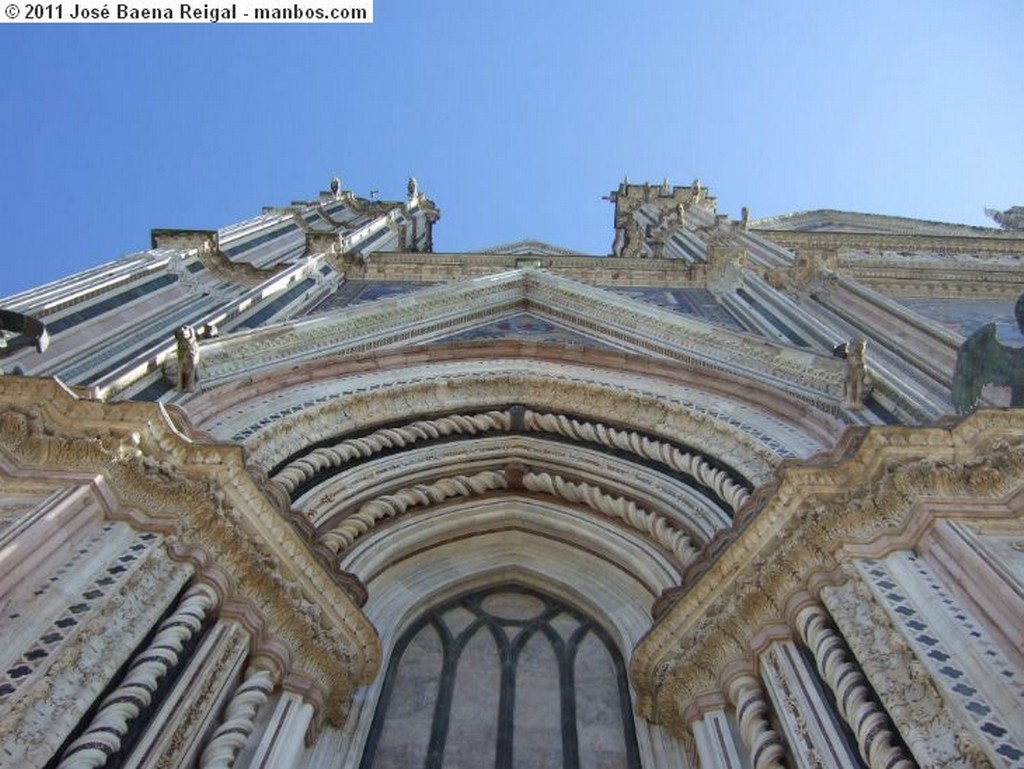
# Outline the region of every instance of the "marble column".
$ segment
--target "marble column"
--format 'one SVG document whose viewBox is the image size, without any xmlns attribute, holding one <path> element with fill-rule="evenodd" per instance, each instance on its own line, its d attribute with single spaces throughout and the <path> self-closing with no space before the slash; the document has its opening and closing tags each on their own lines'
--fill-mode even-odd
<svg viewBox="0 0 1024 769">
<path fill-rule="evenodd" d="M 814 769 L 821 766 L 828 766 L 837 769 L 857 769 L 858 763 L 855 755 L 851 753 L 831 714 L 831 708 L 818 687 L 813 673 L 795 643 L 789 640 L 773 641 L 760 655 L 761 672 L 781 728 L 792 751 L 792 764 L 800 769 Z"/>
<path fill-rule="evenodd" d="M 248 765 L 248 769 L 293 769 L 302 755 L 305 735 L 313 715 L 313 707 L 299 695 L 285 690 L 279 697 L 269 721 L 263 731 L 262 738 Z"/>
<path fill-rule="evenodd" d="M 270 672 L 266 670 L 251 670 L 235 692 L 226 708 L 223 721 L 215 731 L 210 741 L 202 752 L 199 763 L 200 769 L 229 769 L 233 766 L 235 759 L 253 731 L 257 713 L 266 702 L 273 687 L 273 682 Z"/>
<path fill-rule="evenodd" d="M 102 702 L 98 711 L 86 730 L 66 749 L 58 769 L 83 769 L 105 765 L 109 757 L 119 751 L 124 737 L 139 713 L 150 705 L 153 694 L 164 676 L 178 665 L 182 649 L 200 630 L 204 620 L 217 601 L 216 593 L 209 586 L 198 584 L 189 589 L 174 612 L 161 623 L 153 640 L 132 662 L 124 679 Z"/>
<path fill-rule="evenodd" d="M 840 585 L 822 588 L 821 598 L 859 665 L 919 766 L 965 769 L 969 767 L 991 767 L 991 763 L 957 717 L 953 715 L 928 672 L 917 658 L 906 639 L 881 605 L 856 568 L 847 568 L 847 582 Z"/>
<path fill-rule="evenodd" d="M 692 727 L 701 769 L 743 769 L 744 765 L 741 756 L 741 752 L 736 743 L 733 730 L 724 708 L 706 711 L 699 720 L 693 723 Z"/>
<path fill-rule="evenodd" d="M 785 750 L 781 739 L 771 726 L 767 716 L 769 706 L 759 681 L 751 675 L 747 674 L 736 677 L 729 683 L 728 694 L 735 707 L 741 735 L 750 753 L 751 765 L 754 769 L 785 769 Z"/>
<path fill-rule="evenodd" d="M 881 706 L 873 700 L 865 677 L 848 653 L 841 637 L 830 627 L 826 611 L 821 606 L 807 606 L 799 612 L 796 619 L 798 632 L 814 657 L 820 676 L 833 693 L 839 713 L 854 734 L 861 757 L 870 769 L 914 769 L 915 763 L 905 756 L 891 728 L 889 720 Z"/>
</svg>

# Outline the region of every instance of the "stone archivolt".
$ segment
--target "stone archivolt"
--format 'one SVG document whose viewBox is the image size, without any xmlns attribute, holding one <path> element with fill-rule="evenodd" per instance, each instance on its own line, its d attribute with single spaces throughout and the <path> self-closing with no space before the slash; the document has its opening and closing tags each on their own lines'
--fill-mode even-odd
<svg viewBox="0 0 1024 769">
<path fill-rule="evenodd" d="M 380 429 L 362 437 L 343 440 L 332 446 L 315 449 L 292 460 L 272 477 L 294 497 L 298 487 L 326 472 L 335 472 L 354 460 L 364 460 L 386 450 L 401 448 L 444 437 L 475 435 L 493 431 L 508 432 L 512 427 L 512 411 L 489 411 L 482 414 L 451 415 L 431 420 L 420 420 L 403 426 Z M 658 463 L 686 476 L 708 489 L 714 497 L 736 512 L 749 497 L 749 492 L 724 469 L 713 467 L 702 455 L 682 450 L 668 442 L 656 440 L 635 431 L 618 429 L 604 424 L 577 420 L 563 414 L 540 413 L 529 409 L 520 409 L 522 413 L 522 429 L 566 437 L 576 441 L 624 451 Z"/>
<path fill-rule="evenodd" d="M 122 507 L 110 514 L 128 519 L 135 528 L 164 533 L 172 556 L 194 564 L 200 578 L 218 588 L 229 612 L 237 615 L 255 635 L 257 655 L 263 655 L 283 674 L 304 682 L 323 706 L 322 715 L 339 724 L 353 690 L 372 679 L 379 664 L 380 650 L 376 632 L 292 528 L 280 516 L 246 470 L 238 447 L 198 442 L 174 426 L 160 405 L 131 403 L 108 404 L 81 400 L 52 380 L 4 379 L 0 380 L 0 447 L 21 472 L 91 477 L 109 488 Z"/>
<path fill-rule="evenodd" d="M 1021 512 L 1006 503 L 1024 484 L 1024 416 L 1018 411 L 980 411 L 951 428 L 852 428 L 834 452 L 811 462 L 783 465 L 778 483 L 756 495 L 715 559 L 694 564 L 686 589 L 635 650 L 630 675 L 636 687 L 638 713 L 683 735 L 707 698 L 715 699 L 724 684 L 715 671 L 754 668 L 753 649 L 772 627 L 789 626 L 787 612 L 800 607 L 800 596 L 845 581 L 840 566 L 851 557 L 877 557 L 896 549 L 912 547 L 929 526 L 941 504 L 971 499 L 971 515 L 1019 517 Z"/>
</svg>

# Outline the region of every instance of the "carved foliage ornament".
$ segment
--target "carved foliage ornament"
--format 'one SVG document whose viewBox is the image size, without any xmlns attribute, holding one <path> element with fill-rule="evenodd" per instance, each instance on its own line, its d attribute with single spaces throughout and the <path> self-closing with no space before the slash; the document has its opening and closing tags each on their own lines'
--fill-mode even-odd
<svg viewBox="0 0 1024 769">
<path fill-rule="evenodd" d="M 714 673 L 725 665 L 752 665 L 751 638 L 771 625 L 788 624 L 784 608 L 791 598 L 834 576 L 850 544 L 872 545 L 878 556 L 898 547 L 913 547 L 915 516 L 929 514 L 921 500 L 982 500 L 999 504 L 1024 484 L 1024 413 L 1013 411 L 978 411 L 953 429 L 892 427 L 852 428 L 833 456 L 783 468 L 779 481 L 744 509 L 744 518 L 713 560 L 694 566 L 687 590 L 637 647 L 630 668 L 637 691 L 639 713 L 681 734 L 686 728 L 686 715 L 702 696 L 715 694 L 721 686 Z"/>
<path fill-rule="evenodd" d="M 111 404 L 79 400 L 53 380 L 0 379 L 0 449 L 14 462 L 38 471 L 87 473 L 102 476 L 139 529 L 172 533 L 167 540 L 172 556 L 195 563 L 201 575 L 209 568 L 211 583 L 229 586 L 227 602 L 247 607 L 259 639 L 284 666 L 291 660 L 303 660 L 305 674 L 322 683 L 328 704 L 327 717 L 336 724 L 343 718 L 348 699 L 356 687 L 371 680 L 379 664 L 380 649 L 376 633 L 349 596 L 337 587 L 245 470 L 241 451 L 233 446 L 196 443 L 172 425 L 159 404 L 125 403 Z"/>
</svg>

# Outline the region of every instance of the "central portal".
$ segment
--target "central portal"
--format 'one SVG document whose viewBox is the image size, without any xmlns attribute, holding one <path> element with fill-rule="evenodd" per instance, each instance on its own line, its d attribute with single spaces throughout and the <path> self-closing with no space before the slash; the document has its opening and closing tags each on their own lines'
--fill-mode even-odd
<svg viewBox="0 0 1024 769">
<path fill-rule="evenodd" d="M 488 588 L 447 602 L 426 612 L 398 639 L 389 664 L 360 769 L 479 769 L 488 765 L 500 769 L 640 769 L 625 669 L 620 652 L 606 632 L 585 614 L 539 592 L 515 586 Z"/>
</svg>

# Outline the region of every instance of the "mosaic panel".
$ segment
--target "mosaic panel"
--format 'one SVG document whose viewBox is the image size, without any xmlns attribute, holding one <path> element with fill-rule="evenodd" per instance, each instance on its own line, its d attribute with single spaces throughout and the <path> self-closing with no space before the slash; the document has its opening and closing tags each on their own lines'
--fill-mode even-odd
<svg viewBox="0 0 1024 769">
<path fill-rule="evenodd" d="M 530 313 L 519 313 L 510 317 L 482 325 L 445 338 L 444 341 L 467 341 L 503 339 L 527 339 L 532 341 L 577 346 L 585 346 L 606 349 L 616 349 L 611 346 L 571 330 L 562 327 Z"/>
<path fill-rule="evenodd" d="M 1020 344 L 1024 342 L 1014 318 L 1014 300 L 984 300 L 917 298 L 896 298 L 899 303 L 929 319 L 938 322 L 949 330 L 966 337 L 983 326 L 993 321 L 997 323 L 997 337 L 1004 342 Z"/>
<path fill-rule="evenodd" d="M 946 692 L 958 700 L 981 734 L 992 746 L 1008 768 L 1024 769 L 1024 749 L 1015 742 L 1008 728 L 979 689 L 949 641 L 933 628 L 901 589 L 897 580 L 882 561 L 864 560 L 858 566 L 897 620 L 936 680 L 941 683 Z M 995 671 L 1015 684 L 1014 688 L 1021 699 L 1021 686 L 1012 667 L 987 636 L 949 595 L 923 562 L 913 554 L 906 554 L 913 568 L 935 595 L 942 608 L 951 615 L 963 629 L 971 644 L 986 656 Z"/>
<path fill-rule="evenodd" d="M 729 311 L 722 306 L 709 290 L 696 288 L 675 288 L 669 289 L 654 287 L 610 288 L 616 292 L 634 299 L 638 299 L 678 313 L 706 321 L 714 325 L 736 331 L 746 330 Z"/>
<path fill-rule="evenodd" d="M 309 314 L 319 314 L 412 292 L 435 284 L 424 282 L 377 282 L 371 281 L 349 280 L 342 285 L 332 294 L 311 310 Z"/>
</svg>

